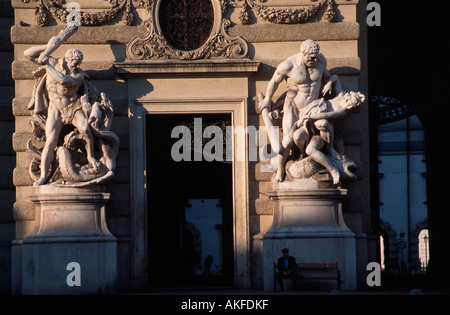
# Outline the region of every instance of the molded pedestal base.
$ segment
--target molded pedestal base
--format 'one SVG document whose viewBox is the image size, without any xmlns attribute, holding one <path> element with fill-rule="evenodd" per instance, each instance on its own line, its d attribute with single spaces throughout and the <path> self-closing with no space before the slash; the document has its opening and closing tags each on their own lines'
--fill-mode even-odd
<svg viewBox="0 0 450 315">
<path fill-rule="evenodd" d="M 28 237 L 23 240 L 22 251 L 22 294 L 107 294 L 116 292 L 117 282 L 117 240 L 108 230 L 105 219 L 105 204 L 109 198 L 109 194 L 103 193 L 100 187 L 86 188 L 65 188 L 46 186 L 38 186 L 36 190 L 36 195 L 31 197 L 36 206 L 36 219 L 34 228 Z"/>
<path fill-rule="evenodd" d="M 291 256 L 296 258 L 297 263 L 337 263 L 341 273 L 342 283 L 342 290 L 356 290 L 356 271 L 355 234 L 348 229 L 343 219 L 342 210 L 342 199 L 346 194 L 346 190 L 338 188 L 320 188 L 309 181 L 305 180 L 303 184 L 296 187 L 295 182 L 284 185 L 277 184 L 274 190 L 268 192 L 274 203 L 274 217 L 272 225 L 268 232 L 263 235 L 264 273 L 264 290 L 274 290 L 274 264 L 281 255 L 281 248 L 289 248 Z M 299 280 L 297 284 L 307 291 L 309 286 L 312 291 L 317 287 L 336 289 L 336 281 L 320 280 L 309 283 Z M 317 281 L 323 281 L 322 285 L 318 285 Z"/>
</svg>

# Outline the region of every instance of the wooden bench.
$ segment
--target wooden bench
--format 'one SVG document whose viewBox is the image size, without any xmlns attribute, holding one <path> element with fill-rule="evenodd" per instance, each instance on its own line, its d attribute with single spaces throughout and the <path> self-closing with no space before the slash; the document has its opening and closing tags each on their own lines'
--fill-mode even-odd
<svg viewBox="0 0 450 315">
<path fill-rule="evenodd" d="M 297 263 L 297 279 L 302 280 L 336 280 L 337 284 L 337 290 L 341 290 L 341 284 L 342 282 L 339 269 L 337 263 Z M 278 287 L 277 274 L 278 274 L 277 263 L 274 263 L 274 291 L 278 291 Z M 324 274 L 326 271 L 330 271 L 328 273 Z"/>
</svg>

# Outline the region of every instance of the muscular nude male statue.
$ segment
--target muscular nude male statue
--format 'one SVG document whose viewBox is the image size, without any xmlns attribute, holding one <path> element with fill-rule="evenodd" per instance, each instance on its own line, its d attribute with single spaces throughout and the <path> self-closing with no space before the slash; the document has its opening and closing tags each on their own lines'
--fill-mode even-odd
<svg viewBox="0 0 450 315">
<path fill-rule="evenodd" d="M 279 65 L 268 85 L 265 97 L 260 106 L 261 111 L 266 108 L 270 110 L 270 102 L 280 83 L 286 79 L 289 88 L 284 103 L 284 111 L 282 123 L 283 133 L 283 138 L 279 152 L 278 168 L 275 180 L 279 182 L 284 180 L 285 174 L 285 167 L 286 161 L 295 138 L 296 124 L 300 116 L 300 111 L 313 101 L 326 94 L 332 92 L 334 83 L 334 90 L 337 95 L 342 92 L 340 81 L 336 75 L 330 75 L 326 68 L 327 64 L 325 57 L 319 53 L 319 46 L 314 40 L 305 40 L 300 47 L 300 52 L 288 58 Z M 329 129 L 327 126 L 323 126 L 323 130 Z"/>
<path fill-rule="evenodd" d="M 63 125 L 71 124 L 78 129 L 85 143 L 87 154 L 87 158 L 94 171 L 98 170 L 100 164 L 94 157 L 94 142 L 92 133 L 86 116 L 83 110 L 83 106 L 89 106 L 87 95 L 80 95 L 80 91 L 85 81 L 85 73 L 79 68 L 83 59 L 83 54 L 78 49 L 71 49 L 66 52 L 64 58 L 56 59 L 45 54 L 45 52 L 48 46 L 58 46 L 61 44 L 57 37 L 53 37 L 46 46 L 35 46 L 29 49 L 24 52 L 25 56 L 30 60 L 40 65 L 44 65 L 47 74 L 46 83 L 46 89 L 48 93 L 48 107 L 47 118 L 45 129 L 46 142 L 41 157 L 41 173 L 40 178 L 34 185 L 43 185 L 48 179 L 50 166 L 54 158 L 55 150 Z"/>
</svg>

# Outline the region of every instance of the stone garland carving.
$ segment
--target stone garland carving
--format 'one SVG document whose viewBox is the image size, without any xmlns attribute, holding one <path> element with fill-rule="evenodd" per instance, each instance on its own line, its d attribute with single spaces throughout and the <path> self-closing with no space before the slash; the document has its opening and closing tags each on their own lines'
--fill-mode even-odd
<svg viewBox="0 0 450 315">
<path fill-rule="evenodd" d="M 83 57 L 82 52 L 76 49 L 69 49 L 63 58 L 54 58 L 49 55 L 54 51 L 72 35 L 77 31 L 78 25 L 68 25 L 56 36 L 51 38 L 46 46 L 33 46 L 24 52 L 26 58 L 40 66 L 33 74 L 35 82 L 28 109 L 33 111 L 30 119 L 33 129 L 33 137 L 27 143 L 27 151 L 31 159 L 29 173 L 36 186 L 52 184 L 56 186 L 77 187 L 106 183 L 112 179 L 116 165 L 115 159 L 119 149 L 119 138 L 110 130 L 113 116 L 113 110 L 111 101 L 93 85 L 89 78 L 80 68 Z"/>
<path fill-rule="evenodd" d="M 252 10 L 263 19 L 269 22 L 277 24 L 299 24 L 307 22 L 317 15 L 318 11 L 326 4 L 328 4 L 323 17 L 327 22 L 335 22 L 337 17 L 336 6 L 333 0 L 322 0 L 318 3 L 307 7 L 294 9 L 278 9 L 256 4 L 254 0 L 220 0 L 221 9 L 224 15 L 228 6 L 235 7 L 241 2 L 243 8 L 240 14 L 239 19 L 242 24 L 246 25 L 250 24 L 249 12 Z M 104 25 L 112 21 L 120 12 L 125 11 L 122 21 L 125 25 L 132 25 L 134 21 L 134 16 L 132 12 L 133 2 L 137 2 L 133 6 L 144 7 L 150 11 L 154 0 L 105 0 L 111 2 L 111 6 L 110 10 L 93 13 L 81 12 L 81 25 L 86 26 L 99 26 Z M 41 26 L 47 26 L 49 22 L 49 13 L 64 23 L 69 13 L 62 5 L 66 0 L 32 0 L 39 3 L 35 13 L 38 25 Z M 31 0 L 22 0 L 22 2 L 29 3 Z M 265 2 L 268 0 L 259 0 L 259 2 Z M 315 2 L 318 0 L 310 0 Z"/>
<path fill-rule="evenodd" d="M 107 24 L 117 17 L 117 15 L 123 11 L 125 12 L 121 21 L 126 25 L 132 25 L 134 21 L 134 16 L 132 12 L 133 2 L 137 2 L 134 6 L 143 7 L 147 7 L 150 0 L 105 0 L 111 2 L 111 7 L 109 10 L 91 13 L 81 11 L 81 26 L 99 26 Z M 63 22 L 67 22 L 67 16 L 71 13 L 62 6 L 67 1 L 63 0 L 55 0 L 51 1 L 47 0 L 32 0 L 39 3 L 35 13 L 38 25 L 41 26 L 47 26 L 49 22 L 49 14 Z M 27 3 L 31 0 L 21 0 Z"/>
<path fill-rule="evenodd" d="M 322 0 L 317 4 L 305 7 L 294 9 L 277 9 L 259 5 L 252 0 L 231 0 L 231 6 L 237 6 L 237 1 L 242 2 L 243 9 L 242 10 L 239 17 L 240 22 L 245 25 L 250 24 L 249 12 L 252 10 L 261 18 L 269 22 L 277 24 L 298 24 L 305 23 L 315 17 L 320 9 L 327 3 L 327 8 L 324 14 L 324 19 L 329 22 L 335 22 L 337 17 L 337 13 L 335 9 L 335 5 L 333 0 Z"/>
<path fill-rule="evenodd" d="M 148 30 L 147 34 L 143 37 L 136 36 L 127 46 L 127 58 L 131 60 L 168 59 L 194 60 L 196 59 L 220 57 L 235 59 L 239 59 L 247 57 L 248 49 L 247 43 L 240 36 L 232 37 L 228 34 L 228 28 L 232 25 L 230 21 L 219 16 L 214 17 L 221 21 L 219 27 L 213 30 L 206 42 L 200 48 L 189 51 L 179 50 L 172 47 L 158 30 L 154 22 L 154 0 L 149 0 L 149 13 L 150 17 L 144 24 Z M 220 9 L 223 10 L 223 5 Z"/>
</svg>

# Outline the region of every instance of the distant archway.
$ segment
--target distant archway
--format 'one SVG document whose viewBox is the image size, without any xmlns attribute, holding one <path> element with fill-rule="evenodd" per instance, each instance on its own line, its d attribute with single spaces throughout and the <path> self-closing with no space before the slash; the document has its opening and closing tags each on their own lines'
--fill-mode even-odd
<svg viewBox="0 0 450 315">
<path fill-rule="evenodd" d="M 417 262 L 418 268 L 421 273 L 426 271 L 430 258 L 429 241 L 428 218 L 416 224 L 416 227 L 414 231 L 412 231 L 412 235 L 414 239 L 417 243 Z"/>
<path fill-rule="evenodd" d="M 390 223 L 380 220 L 380 229 L 384 232 L 380 233 L 383 238 L 384 242 L 384 254 L 385 262 L 384 260 L 385 269 L 388 273 L 392 270 L 399 270 L 398 240 L 398 236 L 396 231 L 392 227 Z"/>
</svg>

